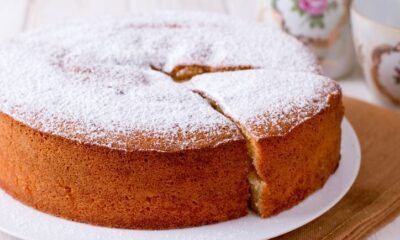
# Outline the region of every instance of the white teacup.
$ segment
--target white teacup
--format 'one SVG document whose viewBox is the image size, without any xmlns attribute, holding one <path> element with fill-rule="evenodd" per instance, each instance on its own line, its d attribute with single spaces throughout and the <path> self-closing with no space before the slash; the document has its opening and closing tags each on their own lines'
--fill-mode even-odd
<svg viewBox="0 0 400 240">
<path fill-rule="evenodd" d="M 386 103 L 400 106 L 400 0 L 355 0 L 352 5 L 351 10 L 351 18 L 353 30 L 353 38 L 359 62 L 363 69 L 364 75 L 369 85 L 375 94 Z"/>
</svg>

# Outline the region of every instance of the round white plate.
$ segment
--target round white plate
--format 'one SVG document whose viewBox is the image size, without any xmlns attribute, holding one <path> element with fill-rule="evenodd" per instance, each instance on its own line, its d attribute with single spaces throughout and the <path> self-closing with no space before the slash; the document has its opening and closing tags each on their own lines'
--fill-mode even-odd
<svg viewBox="0 0 400 240">
<path fill-rule="evenodd" d="M 358 173 L 360 164 L 360 149 L 358 140 L 354 131 L 348 121 L 344 119 L 342 126 L 342 140 L 341 151 L 342 157 L 337 171 L 329 179 L 324 187 L 293 208 L 271 218 L 263 219 L 253 213 L 241 218 L 221 223 L 197 227 L 181 229 L 152 231 L 144 230 L 130 230 L 99 227 L 75 222 L 56 217 L 37 211 L 18 202 L 2 191 L 0 191 L 0 230 L 25 240 L 73 240 L 105 240 L 116 239 L 120 240 L 145 239 L 208 239 L 262 239 L 275 237 L 297 228 L 307 223 L 321 215 L 332 207 L 342 198 L 352 185 Z"/>
</svg>

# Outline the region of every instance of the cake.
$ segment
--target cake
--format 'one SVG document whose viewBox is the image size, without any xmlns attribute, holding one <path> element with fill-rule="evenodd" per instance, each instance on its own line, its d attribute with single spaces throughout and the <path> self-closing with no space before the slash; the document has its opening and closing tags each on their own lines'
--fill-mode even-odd
<svg viewBox="0 0 400 240">
<path fill-rule="evenodd" d="M 76 22 L 22 34 L 2 44 L 0 54 L 0 187 L 16 199 L 41 211 L 76 221 L 110 227 L 142 229 L 164 229 L 203 225 L 238 218 L 247 214 L 249 205 L 263 217 L 271 216 L 295 205 L 322 186 L 338 165 L 340 157 L 340 125 L 343 114 L 340 88 L 334 81 L 320 75 L 321 71 L 313 54 L 297 40 L 281 32 L 269 29 L 264 26 L 218 15 L 199 13 L 155 13 L 157 14 L 119 18 L 106 18 L 83 22 Z"/>
</svg>

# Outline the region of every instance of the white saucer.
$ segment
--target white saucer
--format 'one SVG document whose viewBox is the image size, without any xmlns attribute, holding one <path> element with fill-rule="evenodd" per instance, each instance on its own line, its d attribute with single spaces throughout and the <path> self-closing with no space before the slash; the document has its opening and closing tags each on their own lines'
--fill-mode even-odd
<svg viewBox="0 0 400 240">
<path fill-rule="evenodd" d="M 216 239 L 260 239 L 271 238 L 286 233 L 303 225 L 323 214 L 337 203 L 345 194 L 354 182 L 360 167 L 360 149 L 358 140 L 354 131 L 348 121 L 344 119 L 342 126 L 342 141 L 341 152 L 342 156 L 340 164 L 336 172 L 328 181 L 322 189 L 313 194 L 300 204 L 274 217 L 263 219 L 252 213 L 239 219 L 226 222 L 198 227 L 170 230 L 153 231 L 116 229 L 94 226 L 75 222 L 56 217 L 37 211 L 18 202 L 0 190 L 0 230 L 25 240 L 89 240 L 105 240 L 116 239 L 120 240 L 145 239 L 205 239 L 209 240 Z"/>
</svg>

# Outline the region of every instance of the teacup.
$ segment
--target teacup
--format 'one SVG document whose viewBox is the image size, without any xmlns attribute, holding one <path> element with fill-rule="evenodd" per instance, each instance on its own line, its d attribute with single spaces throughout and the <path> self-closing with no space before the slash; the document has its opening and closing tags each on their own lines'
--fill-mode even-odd
<svg viewBox="0 0 400 240">
<path fill-rule="evenodd" d="M 263 16 L 264 22 L 280 29 L 294 36 L 311 48 L 318 57 L 326 75 L 335 78 L 341 77 L 347 73 L 352 69 L 354 58 L 354 54 L 349 23 L 349 14 L 350 0 L 265 0 L 266 5 Z"/>
<path fill-rule="evenodd" d="M 378 98 L 391 105 L 395 105 L 400 106 L 400 1 L 396 0 L 355 0 L 352 5 L 351 10 L 351 19 L 353 30 L 353 37 L 358 60 L 363 69 L 364 75 L 370 87 Z"/>
</svg>

